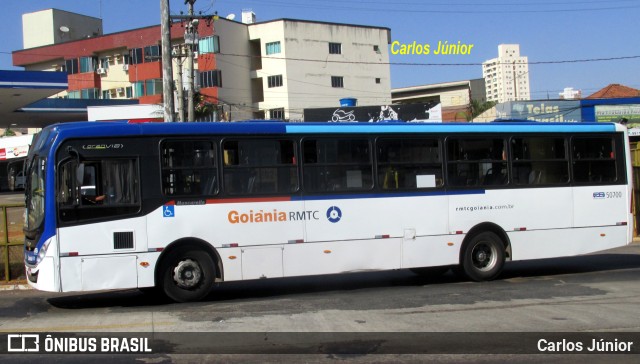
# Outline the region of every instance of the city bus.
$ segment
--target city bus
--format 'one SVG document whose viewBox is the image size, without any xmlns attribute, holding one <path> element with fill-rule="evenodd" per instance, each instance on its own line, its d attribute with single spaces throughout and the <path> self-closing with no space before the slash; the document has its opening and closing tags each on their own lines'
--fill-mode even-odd
<svg viewBox="0 0 640 364">
<path fill-rule="evenodd" d="M 608 123 L 381 123 L 171 123 L 81 122 L 54 125 L 44 128 L 29 150 L 26 169 L 25 265 L 29 284 L 38 290 L 60 292 L 142 288 L 160 291 L 175 301 L 196 301 L 208 296 L 223 282 L 384 270 L 409 269 L 421 275 L 442 272 L 451 267 L 475 282 L 498 278 L 506 262 L 579 255 L 623 246 L 632 242 L 632 180 L 628 138 L 625 126 Z"/>
</svg>

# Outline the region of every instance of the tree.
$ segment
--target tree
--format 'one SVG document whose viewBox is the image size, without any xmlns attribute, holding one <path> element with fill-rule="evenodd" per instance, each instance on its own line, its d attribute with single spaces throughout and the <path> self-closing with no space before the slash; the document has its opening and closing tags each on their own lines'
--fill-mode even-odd
<svg viewBox="0 0 640 364">
<path fill-rule="evenodd" d="M 497 102 L 493 101 L 482 101 L 475 99 L 471 101 L 470 106 L 471 115 L 468 121 L 471 121 L 476 117 L 495 106 Z"/>
</svg>

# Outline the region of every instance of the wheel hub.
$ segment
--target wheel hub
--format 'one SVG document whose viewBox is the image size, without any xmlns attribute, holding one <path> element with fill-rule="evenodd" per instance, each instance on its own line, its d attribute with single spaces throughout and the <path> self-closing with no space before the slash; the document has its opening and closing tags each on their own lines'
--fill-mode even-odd
<svg viewBox="0 0 640 364">
<path fill-rule="evenodd" d="M 201 279 L 202 275 L 202 271 L 198 263 L 190 259 L 185 259 L 187 260 L 180 261 L 174 269 L 173 279 L 180 288 L 190 289 L 196 287 L 199 283 Z"/>
<path fill-rule="evenodd" d="M 493 264 L 494 256 L 493 252 L 491 247 L 483 244 L 479 244 L 473 251 L 473 263 L 475 267 L 482 270 L 491 269 Z"/>
</svg>

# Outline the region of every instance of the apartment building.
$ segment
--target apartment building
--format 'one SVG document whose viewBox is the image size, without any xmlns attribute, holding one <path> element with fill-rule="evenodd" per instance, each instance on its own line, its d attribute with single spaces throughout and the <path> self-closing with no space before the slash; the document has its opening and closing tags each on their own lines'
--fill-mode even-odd
<svg viewBox="0 0 640 364">
<path fill-rule="evenodd" d="M 236 120 L 255 118 L 301 120 L 303 107 L 338 106 L 338 99 L 346 97 L 356 97 L 361 105 L 391 103 L 388 45 L 390 40 L 390 30 L 386 28 L 285 19 L 252 24 L 255 14 L 242 14 L 247 24 L 226 19 L 211 21 L 200 21 L 197 27 L 199 37 L 194 68 L 197 91 L 210 103 L 218 107 L 221 119 Z M 160 25 L 107 34 L 89 30 L 102 28 L 102 24 L 94 18 L 51 9 L 23 15 L 23 27 L 32 28 L 45 21 L 53 25 L 38 33 L 24 32 L 24 50 L 13 51 L 13 64 L 31 70 L 67 72 L 69 88 L 53 97 L 89 99 L 137 99 L 140 103 L 155 104 L 162 103 L 162 71 L 160 43 Z M 174 57 L 173 67 L 176 86 L 186 88 L 189 72 L 184 58 Z M 171 28 L 171 37 L 174 54 L 183 55 L 185 24 L 174 23 Z"/>
<path fill-rule="evenodd" d="M 347 97 L 357 98 L 359 106 L 374 105 L 386 105 L 391 103 L 389 56 L 390 30 L 386 28 L 286 19 L 281 19 L 249 25 L 249 35 L 251 44 L 252 58 L 255 62 L 252 68 L 252 102 L 258 113 L 257 118 L 303 120 L 303 108 L 315 108 L 339 106 L 339 99 Z"/>
<path fill-rule="evenodd" d="M 485 80 L 487 101 L 495 101 L 500 103 L 509 101 L 530 100 L 530 89 L 529 76 L 528 57 L 520 55 L 520 48 L 519 44 L 502 44 L 498 46 L 498 57 L 483 62 L 483 77 Z"/>
</svg>

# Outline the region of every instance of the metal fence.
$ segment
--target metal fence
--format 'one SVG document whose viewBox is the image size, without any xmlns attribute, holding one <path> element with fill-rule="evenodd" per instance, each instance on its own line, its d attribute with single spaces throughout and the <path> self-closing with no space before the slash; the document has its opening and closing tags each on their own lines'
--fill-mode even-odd
<svg viewBox="0 0 640 364">
<path fill-rule="evenodd" d="M 25 279 L 23 246 L 24 242 L 23 228 L 24 220 L 24 204 L 5 204 L 0 206 L 2 213 L 2 217 L 0 223 L 0 234 L 3 238 L 0 245 L 1 261 L 0 280 L 9 281 L 15 279 Z"/>
</svg>

